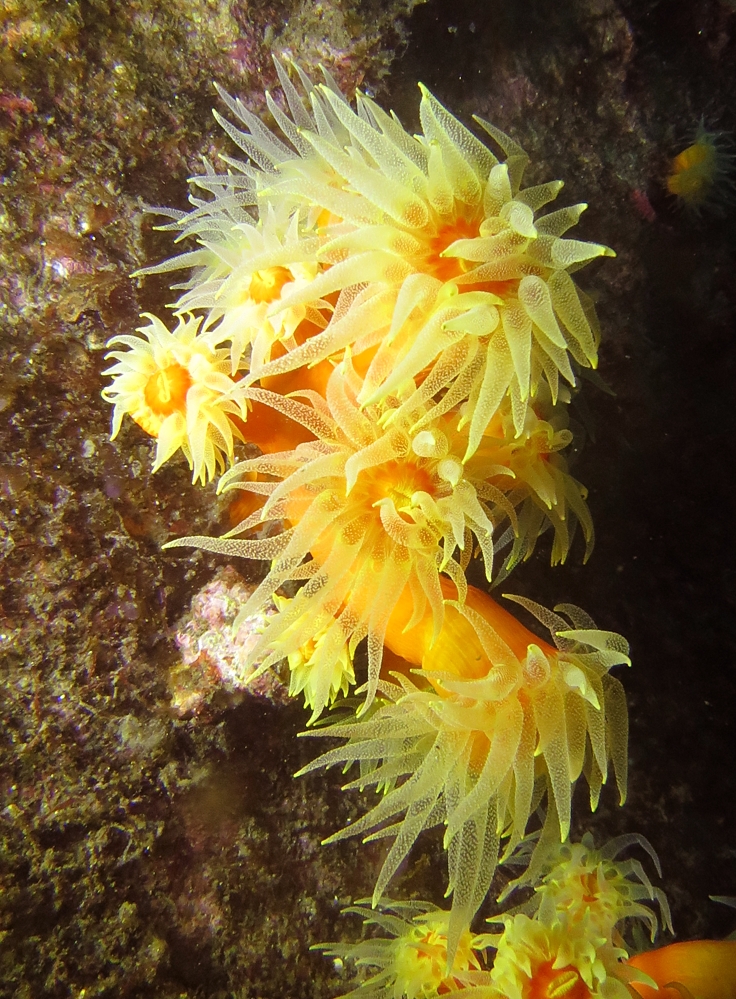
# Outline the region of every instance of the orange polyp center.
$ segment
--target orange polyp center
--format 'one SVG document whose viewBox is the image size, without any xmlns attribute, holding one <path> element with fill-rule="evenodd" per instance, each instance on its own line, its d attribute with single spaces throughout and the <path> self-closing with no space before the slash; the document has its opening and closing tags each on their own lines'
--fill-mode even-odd
<svg viewBox="0 0 736 999">
<path fill-rule="evenodd" d="M 428 248 L 425 264 L 428 272 L 444 283 L 461 277 L 480 265 L 476 262 L 465 260 L 461 257 L 441 256 L 456 240 L 479 238 L 480 218 L 470 220 L 460 217 L 440 227 L 436 234 L 427 240 Z M 501 281 L 458 282 L 457 286 L 460 293 L 480 291 L 496 295 L 501 298 L 508 299 L 515 297 L 518 291 L 519 279 L 515 278 Z"/>
<path fill-rule="evenodd" d="M 187 369 L 178 363 L 174 363 L 150 375 L 144 390 L 144 399 L 151 412 L 157 416 L 166 417 L 175 412 L 185 413 L 187 393 L 193 382 Z"/>
<path fill-rule="evenodd" d="M 524 992 L 524 999 L 589 999 L 591 993 L 575 967 L 569 965 L 561 969 L 553 967 L 554 961 L 550 960 L 538 967 Z"/>
<path fill-rule="evenodd" d="M 385 498 L 391 499 L 399 513 L 408 523 L 412 519 L 402 513 L 402 509 L 411 503 L 413 495 L 417 492 L 422 491 L 432 495 L 436 490 L 431 476 L 427 470 L 411 462 L 393 460 L 359 473 L 356 485 L 361 491 L 361 499 L 366 505 L 372 507 Z"/>
<path fill-rule="evenodd" d="M 263 270 L 252 272 L 248 294 L 254 303 L 269 303 L 278 299 L 285 284 L 294 281 L 292 273 L 289 269 L 281 266 L 275 266 Z"/>
<path fill-rule="evenodd" d="M 595 872 L 591 872 L 586 874 L 581 875 L 580 879 L 583 891 L 582 897 L 582 901 L 589 905 L 595 904 L 598 900 L 599 890 L 598 878 Z"/>
<path fill-rule="evenodd" d="M 461 217 L 440 227 L 436 234 L 428 239 L 428 251 L 426 261 L 427 269 L 442 282 L 451 280 L 468 271 L 474 264 L 470 264 L 461 258 L 453 257 L 443 257 L 442 253 L 457 240 L 476 238 L 479 234 L 479 220 L 470 221 Z"/>
<path fill-rule="evenodd" d="M 399 660 L 427 670 L 451 671 L 465 679 L 479 679 L 485 677 L 493 667 L 486 655 L 474 626 L 455 608 L 446 606 L 443 626 L 437 641 L 433 643 L 433 620 L 431 614 L 410 630 L 405 629 L 412 616 L 414 604 L 411 589 L 407 586 L 398 600 L 389 620 L 384 645 L 393 652 L 388 669 L 405 669 Z M 529 644 L 536 644 L 548 658 L 556 657 L 558 651 L 529 630 L 520 622 L 482 591 L 470 585 L 466 600 L 467 606 L 482 616 L 522 663 L 526 659 Z M 441 575 L 440 584 L 445 600 L 457 600 L 457 592 L 453 582 Z M 482 754 L 482 744 L 478 743 L 478 752 Z"/>
</svg>

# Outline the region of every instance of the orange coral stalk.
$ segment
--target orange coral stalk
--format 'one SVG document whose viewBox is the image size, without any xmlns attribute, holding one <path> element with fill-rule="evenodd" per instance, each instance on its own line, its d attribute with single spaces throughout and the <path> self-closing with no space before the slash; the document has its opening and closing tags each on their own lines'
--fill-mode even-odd
<svg viewBox="0 0 736 999">
<path fill-rule="evenodd" d="M 628 964 L 650 976 L 657 983 L 658 989 L 636 981 L 631 981 L 631 987 L 644 999 L 683 999 L 683 995 L 702 999 L 736 999 L 736 940 L 715 941 L 711 940 L 697 940 L 671 944 L 665 947 L 639 954 L 629 959 Z"/>
<path fill-rule="evenodd" d="M 446 606 L 444 623 L 438 639 L 433 645 L 433 621 L 427 615 L 421 622 L 408 629 L 413 610 L 413 600 L 407 587 L 389 620 L 385 638 L 386 647 L 409 663 L 430 670 L 450 671 L 466 679 L 477 679 L 488 673 L 488 663 L 477 630 L 467 617 L 451 606 Z M 556 649 L 539 638 L 482 590 L 469 586 L 464 604 L 480 615 L 509 647 L 520 660 L 525 660 L 529 644 L 535 644 L 547 655 L 557 655 Z M 440 582 L 444 599 L 457 600 L 457 590 L 451 580 L 441 577 Z"/>
</svg>

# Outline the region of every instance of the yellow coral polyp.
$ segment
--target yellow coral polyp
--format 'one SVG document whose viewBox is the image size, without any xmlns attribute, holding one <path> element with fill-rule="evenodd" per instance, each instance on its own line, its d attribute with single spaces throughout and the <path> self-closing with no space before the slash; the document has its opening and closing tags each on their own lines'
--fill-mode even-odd
<svg viewBox="0 0 736 999">
<path fill-rule="evenodd" d="M 307 657 L 313 677 L 320 677 L 318 694 L 305 687 L 308 702 L 318 714 L 335 696 L 333 677 L 347 677 L 343 662 L 352 660 L 359 641 L 368 638 L 367 704 L 374 697 L 391 616 L 399 605 L 409 608 L 401 627 L 425 622 L 434 638 L 441 632 L 445 610 L 440 576 L 451 580 L 461 601 L 466 590 L 464 571 L 476 545 L 482 555 L 487 578 L 492 579 L 496 529 L 506 520 L 514 541 L 506 569 L 533 550 L 537 537 L 549 523 L 555 528 L 553 556 L 565 557 L 578 513 L 590 538 L 590 518 L 578 486 L 560 466 L 550 478 L 547 453 L 570 439 L 529 411 L 523 436 L 514 438 L 511 424 L 500 417 L 494 432 L 511 437 L 486 437 L 475 455 L 463 461 L 466 442 L 456 413 L 434 416 L 427 406 L 414 410 L 397 397 L 361 409 L 357 401 L 362 383 L 348 359 L 332 372 L 324 400 L 306 392 L 312 405 L 256 388 L 238 390 L 244 400 L 271 407 L 312 432 L 317 440 L 301 443 L 293 450 L 242 461 L 223 477 L 219 487 L 267 496 L 263 506 L 223 539 L 195 537 L 175 540 L 172 545 L 193 545 L 232 556 L 271 559 L 272 568 L 243 611 L 245 617 L 287 581 L 308 580 L 291 603 L 271 619 L 249 658 L 264 671 L 283 657 L 300 657 L 319 627 L 330 632 Z M 292 527 L 264 540 L 238 540 L 237 535 L 285 519 Z M 518 523 L 514 506 L 520 506 L 525 526 Z M 528 503 L 542 516 L 528 514 Z"/>
<path fill-rule="evenodd" d="M 238 221 L 225 225 L 225 218 L 211 219 L 201 207 L 173 225 L 183 228 L 185 235 L 197 235 L 200 246 L 161 263 L 138 270 L 137 275 L 166 273 L 188 267 L 193 267 L 192 277 L 182 285 L 185 290 L 176 303 L 175 310 L 179 317 L 199 312 L 204 315 L 203 330 L 215 346 L 230 343 L 232 375 L 241 369 L 256 373 L 269 360 L 277 344 L 280 350 L 297 347 L 296 330 L 305 322 L 322 329 L 326 325 L 333 306 L 320 299 L 285 307 L 281 305 L 282 297 L 310 285 L 321 269 L 316 257 L 318 241 L 314 235 L 301 235 L 298 215 L 282 208 L 266 210 L 257 222 L 245 212 L 233 212 Z"/>
<path fill-rule="evenodd" d="M 673 194 L 686 200 L 702 200 L 707 189 L 711 183 L 715 168 L 715 151 L 712 144 L 701 141 L 689 146 L 672 159 L 671 170 L 667 182 L 668 191 Z"/>
<path fill-rule="evenodd" d="M 373 973 L 357 988 L 339 999 L 431 999 L 470 987 L 481 977 L 482 956 L 489 938 L 481 935 L 476 936 L 466 929 L 459 940 L 452 964 L 448 967 L 447 933 L 450 913 L 422 901 L 396 902 L 384 898 L 375 910 L 366 907 L 367 900 L 343 911 L 362 916 L 365 928 L 375 927 L 384 933 L 352 944 L 333 943 L 317 945 L 328 956 L 354 962 L 358 969 L 370 969 Z"/>
<path fill-rule="evenodd" d="M 663 926 L 673 933 L 669 906 L 664 892 L 653 885 L 640 861 L 634 858 L 618 859 L 619 854 L 632 847 L 638 847 L 648 854 L 659 877 L 661 872 L 657 855 L 645 837 L 637 834 L 628 834 L 612 839 L 600 849 L 595 849 L 592 836 L 587 832 L 579 843 L 558 842 L 554 839 L 542 839 L 535 847 L 525 874 L 509 884 L 501 897 L 505 898 L 513 889 L 534 884 L 535 896 L 525 911 L 534 911 L 543 922 L 551 923 L 563 914 L 571 925 L 585 918 L 604 936 L 616 939 L 616 926 L 626 919 L 636 919 L 644 922 L 653 942 L 659 929 L 659 921 L 653 907 L 642 902 L 655 903 L 660 907 Z"/>
<path fill-rule="evenodd" d="M 377 902 L 422 830 L 443 822 L 449 859 L 449 889 L 454 895 L 449 927 L 450 954 L 487 893 L 497 861 L 501 840 L 508 837 L 507 853 L 524 835 L 537 793 L 548 792 L 548 833 L 566 838 L 570 826 L 571 788 L 583 771 L 590 785 L 591 805 L 595 807 L 611 760 L 622 800 L 625 796 L 627 719 L 622 685 L 607 672 L 616 664 L 629 662 L 627 645 L 621 636 L 596 630 L 590 618 L 572 605 L 563 606 L 569 621 L 527 600 L 516 599 L 551 629 L 555 647 L 543 642 L 482 592 L 469 587 L 465 603 L 448 603 L 440 636 L 434 641 L 428 624 L 407 621 L 408 609 L 394 615 L 386 635 L 386 646 L 423 670 L 411 680 L 400 673 L 378 685 L 384 700 L 366 719 L 333 725 L 312 734 L 346 739 L 344 746 L 326 752 L 300 772 L 361 761 L 361 773 L 347 788 L 377 787 L 385 793 L 368 813 L 330 838 L 333 842 L 357 834 L 368 840 L 391 835 L 394 839 L 377 880 L 373 899 Z"/>
<path fill-rule="evenodd" d="M 146 432 L 157 439 L 154 472 L 179 450 L 183 452 L 193 472 L 193 481 L 206 482 L 233 460 L 235 439 L 242 439 L 241 422 L 247 415 L 245 404 L 234 397 L 235 382 L 227 375 L 230 368 L 228 351 L 217 349 L 207 337 L 198 332 L 202 320 L 191 317 L 180 318 L 176 328 L 170 332 L 156 316 L 146 316 L 150 325 L 139 328 L 139 336 L 118 336 L 111 339 L 108 346 L 122 345 L 127 350 L 111 350 L 106 356 L 117 362 L 103 373 L 113 377 L 112 384 L 103 391 L 103 397 L 114 406 L 112 439 L 119 433 L 123 418 L 127 413 Z"/>
<path fill-rule="evenodd" d="M 696 130 L 692 143 L 675 156 L 670 163 L 666 183 L 667 190 L 687 209 L 696 213 L 711 210 L 719 214 L 734 199 L 734 169 L 736 165 L 736 146 L 731 136 L 721 132 L 707 129 L 701 120 Z"/>
<path fill-rule="evenodd" d="M 631 999 L 626 983 L 630 977 L 626 968 L 621 962 L 628 955 L 624 949 L 615 946 L 586 919 L 572 926 L 564 917 L 550 925 L 519 914 L 505 919 L 505 928 L 497 943 L 498 948 L 490 975 L 492 985 L 506 999 Z"/>
<path fill-rule="evenodd" d="M 319 252 L 319 259 L 332 265 L 307 288 L 285 302 L 305 301 L 308 294 L 340 291 L 368 278 L 391 296 L 393 315 L 388 337 L 383 337 L 383 303 L 376 293 L 373 310 L 363 308 L 358 329 L 349 310 L 339 323 L 331 323 L 315 342 L 272 363 L 265 371 L 283 371 L 306 358 L 322 357 L 358 341 L 380 345 L 367 373 L 361 402 L 380 400 L 404 381 L 431 370 L 437 391 L 466 382 L 461 398 L 471 396 L 474 408 L 469 446 L 470 454 L 507 391 L 515 401 L 515 423 L 521 425 L 525 408 L 545 376 L 556 396 L 560 374 L 574 385 L 568 354 L 587 367 L 597 363 L 597 330 L 591 307 L 583 305 L 566 269 L 609 252 L 605 247 L 560 238 L 577 220 L 584 206 L 565 209 L 534 221 L 535 212 L 554 199 L 562 185 L 557 182 L 523 190 L 519 188 L 527 158 L 520 146 L 489 124 L 479 121 L 509 157 L 503 163 L 423 89 L 420 107 L 423 135 L 412 138 L 367 98 L 359 96 L 357 113 L 326 86 L 312 93 L 328 120 L 334 119 L 348 139 L 351 156 L 311 130 L 301 133 L 344 183 L 342 191 L 318 181 L 307 157 L 289 160 L 282 168 L 283 180 L 272 182 L 266 194 L 298 195 L 308 202 L 330 206 L 339 194 L 343 222 Z"/>
<path fill-rule="evenodd" d="M 313 723 L 326 707 L 332 704 L 340 694 L 346 695 L 355 681 L 352 657 L 348 644 L 343 640 L 342 645 L 333 652 L 327 652 L 337 638 L 339 643 L 342 635 L 333 616 L 324 615 L 324 619 L 312 618 L 310 622 L 311 637 L 301 646 L 294 650 L 290 632 L 298 631 L 303 634 L 302 622 L 296 620 L 275 644 L 274 649 L 288 648 L 286 655 L 290 671 L 289 693 L 292 697 L 303 693 L 305 706 L 313 711 L 308 723 Z M 286 612 L 290 601 L 275 594 L 274 600 L 280 611 Z"/>
<path fill-rule="evenodd" d="M 388 620 L 403 594 L 407 594 L 416 620 L 429 619 L 434 634 L 440 633 L 445 607 L 439 581 L 442 572 L 464 589 L 464 560 L 470 557 L 473 539 L 482 552 L 488 579 L 492 572 L 494 527 L 504 519 L 514 520 L 514 511 L 501 490 L 487 480 L 502 471 L 493 461 L 462 464 L 461 455 L 452 451 L 453 421 L 441 418 L 412 436 L 408 421 L 385 421 L 392 410 L 389 402 L 361 410 L 356 398 L 360 383 L 350 364 L 344 363 L 331 375 L 324 404 L 312 406 L 259 389 L 243 390 L 246 398 L 264 402 L 310 428 L 318 440 L 300 444 L 293 450 L 240 462 L 221 480 L 220 488 L 267 494 L 266 503 L 224 539 L 196 537 L 176 540 L 169 545 L 192 545 L 238 557 L 272 559 L 271 570 L 243 610 L 244 617 L 288 580 L 307 580 L 288 607 L 273 616 L 250 656 L 263 669 L 303 648 L 314 636 L 315 623 L 332 616 L 331 638 L 315 650 L 321 670 L 328 674 L 347 645 L 350 658 L 363 638 L 368 642 L 368 702 L 375 694 Z M 264 540 L 240 540 L 232 536 L 285 518 L 293 526 Z"/>
</svg>

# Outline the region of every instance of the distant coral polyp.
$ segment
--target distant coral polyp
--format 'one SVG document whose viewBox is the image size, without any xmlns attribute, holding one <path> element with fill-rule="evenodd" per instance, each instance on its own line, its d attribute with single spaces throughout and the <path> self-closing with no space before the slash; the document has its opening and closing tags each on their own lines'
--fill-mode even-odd
<svg viewBox="0 0 736 999">
<path fill-rule="evenodd" d="M 696 128 L 692 143 L 675 156 L 670 163 L 666 183 L 667 191 L 677 199 L 679 204 L 696 215 L 710 212 L 721 215 L 726 206 L 733 203 L 736 192 L 736 144 L 733 137 L 723 132 L 707 128 L 702 120 Z"/>
</svg>

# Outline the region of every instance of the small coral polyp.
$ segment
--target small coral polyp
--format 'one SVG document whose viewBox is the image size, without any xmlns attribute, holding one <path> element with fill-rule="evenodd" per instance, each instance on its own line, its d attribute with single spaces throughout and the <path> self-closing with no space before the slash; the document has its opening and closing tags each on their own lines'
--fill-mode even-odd
<svg viewBox="0 0 736 999">
<path fill-rule="evenodd" d="M 723 132 L 707 129 L 701 120 L 694 134 L 692 143 L 675 156 L 670 164 L 666 184 L 668 192 L 676 197 L 681 205 L 696 215 L 706 211 L 721 214 L 726 206 L 733 203 L 735 190 L 734 175 L 736 171 L 736 144 L 731 136 Z"/>
<path fill-rule="evenodd" d="M 303 694 L 305 706 L 313 711 L 308 724 L 314 723 L 327 704 L 332 704 L 339 695 L 347 695 L 351 686 L 355 685 L 355 676 L 351 651 L 349 645 L 341 635 L 332 615 L 324 613 L 313 618 L 311 626 L 311 637 L 295 648 L 290 632 L 298 631 L 302 622 L 298 619 L 286 631 L 279 641 L 279 646 L 293 649 L 286 656 L 290 671 L 289 695 L 294 696 Z M 290 601 L 284 597 L 274 596 L 280 610 L 287 614 Z M 336 642 L 336 648 L 329 647 Z"/>
<path fill-rule="evenodd" d="M 208 338 L 198 334 L 202 319 L 181 318 L 172 333 L 156 316 L 146 316 L 151 323 L 138 329 L 139 336 L 117 336 L 110 340 L 108 346 L 122 345 L 128 350 L 113 350 L 107 356 L 117 362 L 104 373 L 113 376 L 113 383 L 103 391 L 103 397 L 114 405 L 112 439 L 118 435 L 124 414 L 129 414 L 138 425 L 157 440 L 154 472 L 179 450 L 183 452 L 193 472 L 193 481 L 207 482 L 233 458 L 235 439 L 244 440 L 240 426 L 247 413 L 245 404 L 234 397 L 235 382 L 229 377 L 229 359 L 226 351 L 217 349 Z"/>
<path fill-rule="evenodd" d="M 366 907 L 370 900 L 365 900 L 344 910 L 346 914 L 357 914 L 363 918 L 365 928 L 376 927 L 387 935 L 368 939 L 352 944 L 333 943 L 317 945 L 327 956 L 355 962 L 357 967 L 370 969 L 374 972 L 356 989 L 341 999 L 394 999 L 399 996 L 408 999 L 429 999 L 470 987 L 479 979 L 486 977 L 481 970 L 483 952 L 488 942 L 488 936 L 474 936 L 467 929 L 460 939 L 452 964 L 448 969 L 447 940 L 449 913 L 423 901 L 397 902 L 385 898 L 375 910 Z"/>
<path fill-rule="evenodd" d="M 607 938 L 616 939 L 615 928 L 625 919 L 636 919 L 646 924 L 653 942 L 659 929 L 659 921 L 654 910 L 643 902 L 656 902 L 660 908 L 663 926 L 672 933 L 672 924 L 668 902 L 662 890 L 654 886 L 640 861 L 634 858 L 617 859 L 619 854 L 633 846 L 640 847 L 647 853 L 660 877 L 661 871 L 657 856 L 649 842 L 639 834 L 628 834 L 613 839 L 596 851 L 591 834 L 585 834 L 580 843 L 558 842 L 553 839 L 542 840 L 535 846 L 528 869 L 519 879 L 510 883 L 502 898 L 518 887 L 534 885 L 535 893 L 533 900 L 526 907 L 527 912 L 536 911 L 543 922 L 550 922 L 560 913 L 564 913 L 572 924 L 585 917 Z"/>
<path fill-rule="evenodd" d="M 230 343 L 233 376 L 240 369 L 256 374 L 271 357 L 277 344 L 280 351 L 296 347 L 295 333 L 301 324 L 311 324 L 321 330 L 327 323 L 333 306 L 319 299 L 289 307 L 282 307 L 282 298 L 310 285 L 321 268 L 316 259 L 319 240 L 300 236 L 298 216 L 267 208 L 256 222 L 248 213 L 238 214 L 239 221 L 228 222 L 226 214 L 214 219 L 200 209 L 186 216 L 185 235 L 197 235 L 200 247 L 158 264 L 138 270 L 137 275 L 165 273 L 183 268 L 193 268 L 191 278 L 179 287 L 186 289 L 175 305 L 176 315 L 199 313 L 204 316 L 203 330 L 215 346 Z M 181 227 L 178 221 L 162 228 Z M 178 220 L 181 213 L 173 213 Z"/>
<path fill-rule="evenodd" d="M 534 849 L 527 873 L 508 887 L 535 885 L 535 896 L 517 910 L 488 920 L 503 925 L 503 933 L 490 939 L 497 952 L 489 977 L 495 987 L 506 999 L 624 999 L 633 994 L 629 987 L 639 982 L 652 982 L 625 961 L 629 955 L 621 933 L 627 920 L 642 920 L 648 927 L 653 941 L 658 928 L 658 919 L 652 908 L 641 901 L 659 904 L 663 924 L 672 932 L 669 909 L 663 890 L 653 887 L 638 859 L 616 859 L 621 852 L 636 845 L 648 852 L 659 875 L 659 861 L 646 838 L 633 834 L 618 837 L 596 851 L 591 834 L 586 834 L 580 843 L 557 843 L 543 834 Z M 521 846 L 528 849 L 535 836 Z"/>
</svg>

